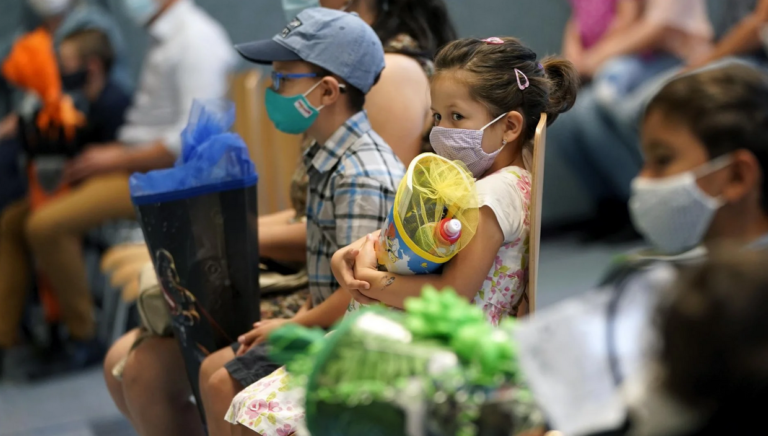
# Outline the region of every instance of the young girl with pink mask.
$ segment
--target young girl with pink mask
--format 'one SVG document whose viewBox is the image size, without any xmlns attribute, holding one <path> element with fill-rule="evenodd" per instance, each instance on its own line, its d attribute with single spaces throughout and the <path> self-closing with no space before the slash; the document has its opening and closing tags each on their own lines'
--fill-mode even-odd
<svg viewBox="0 0 768 436">
<path fill-rule="evenodd" d="M 578 75 L 572 64 L 561 58 L 538 59 L 535 53 L 515 39 L 494 37 L 485 40 L 463 39 L 447 44 L 436 57 L 436 71 L 431 84 L 432 108 L 435 123 L 430 138 L 436 153 L 449 159 L 462 161 L 478 180 L 477 187 L 481 208 L 477 233 L 467 247 L 446 265 L 441 274 L 402 276 L 378 270 L 374 246 L 375 234 L 338 251 L 331 262 L 336 278 L 355 300 L 363 304 L 379 302 L 391 307 L 402 308 L 406 298 L 420 295 L 423 286 L 431 285 L 439 289 L 450 287 L 482 308 L 490 324 L 497 325 L 506 316 L 515 315 L 523 299 L 527 283 L 532 173 L 530 169 L 534 134 L 542 114 L 547 114 L 549 124 L 574 104 L 578 87 Z"/>
</svg>

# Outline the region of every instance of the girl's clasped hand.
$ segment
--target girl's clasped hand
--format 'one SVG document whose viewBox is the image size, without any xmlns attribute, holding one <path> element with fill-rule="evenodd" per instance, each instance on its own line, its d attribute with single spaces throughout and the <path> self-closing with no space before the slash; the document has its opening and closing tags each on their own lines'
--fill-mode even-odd
<svg viewBox="0 0 768 436">
<path fill-rule="evenodd" d="M 386 287 L 386 283 L 391 279 L 392 275 L 378 270 L 378 264 L 376 252 L 380 230 L 368 235 L 352 244 L 337 251 L 332 260 L 332 270 L 339 283 L 340 287 L 348 291 L 354 300 L 365 305 L 375 304 L 379 302 L 376 298 L 376 293 Z"/>
</svg>

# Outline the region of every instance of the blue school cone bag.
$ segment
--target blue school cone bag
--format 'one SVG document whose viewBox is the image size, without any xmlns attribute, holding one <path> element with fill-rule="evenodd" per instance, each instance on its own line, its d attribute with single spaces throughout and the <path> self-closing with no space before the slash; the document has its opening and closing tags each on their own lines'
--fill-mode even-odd
<svg viewBox="0 0 768 436">
<path fill-rule="evenodd" d="M 241 334 L 250 330 L 253 323 L 259 320 L 259 263 L 257 226 L 257 174 L 245 143 L 239 135 L 228 132 L 235 120 L 234 106 L 231 102 L 215 101 L 204 102 L 194 101 L 187 127 L 182 132 L 182 153 L 173 168 L 132 175 L 130 179 L 131 195 L 171 318 L 174 334 L 181 347 L 191 385 L 200 405 L 198 378 L 200 364 L 207 355 L 232 343 Z"/>
</svg>

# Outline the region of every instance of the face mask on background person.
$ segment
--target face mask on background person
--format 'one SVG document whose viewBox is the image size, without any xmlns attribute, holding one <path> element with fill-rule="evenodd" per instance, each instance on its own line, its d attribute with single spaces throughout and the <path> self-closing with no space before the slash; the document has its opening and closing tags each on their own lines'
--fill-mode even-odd
<svg viewBox="0 0 768 436">
<path fill-rule="evenodd" d="M 288 22 L 292 21 L 300 12 L 308 8 L 321 7 L 319 0 L 282 0 L 283 11 Z M 353 0 L 348 0 L 340 10 L 343 11 L 347 11 L 353 2 Z"/>
<path fill-rule="evenodd" d="M 637 229 L 654 247 L 667 254 L 677 254 L 692 249 L 701 244 L 715 214 L 724 204 L 721 199 L 712 197 L 700 189 L 697 183 L 698 179 L 726 167 L 732 163 L 732 156 L 726 155 L 706 163 L 698 168 L 680 174 L 658 179 L 638 177 L 632 181 L 632 192 L 629 204 L 632 220 Z"/>
<path fill-rule="evenodd" d="M 62 86 L 65 91 L 75 91 L 82 90 L 86 86 L 88 79 L 88 71 L 84 68 L 77 71 L 70 73 L 61 75 Z"/>
<path fill-rule="evenodd" d="M 59 15 L 65 12 L 72 2 L 72 0 L 28 0 L 28 2 L 31 7 L 37 14 L 43 18 L 47 18 Z"/>
<path fill-rule="evenodd" d="M 319 0 L 282 0 L 282 5 L 285 16 L 288 22 L 292 21 L 300 12 L 306 9 L 320 6 Z"/>
<path fill-rule="evenodd" d="M 123 0 L 126 13 L 136 25 L 142 27 L 146 26 L 151 19 L 158 13 L 161 7 L 161 4 L 159 0 Z"/>
<path fill-rule="evenodd" d="M 342 7 L 340 10 L 345 12 L 348 11 L 351 6 L 353 2 L 353 0 L 348 0 Z"/>
<path fill-rule="evenodd" d="M 507 115 L 506 112 L 495 119 L 479 130 L 448 128 L 434 126 L 430 134 L 430 143 L 437 154 L 450 160 L 458 160 L 464 162 L 475 178 L 482 176 L 491 166 L 506 144 L 502 143 L 501 148 L 489 154 L 482 149 L 482 140 L 486 129 Z"/>
<path fill-rule="evenodd" d="M 323 107 L 315 108 L 309 102 L 306 97 L 318 87 L 322 81 L 319 81 L 303 94 L 288 97 L 279 94 L 271 88 L 267 89 L 265 97 L 266 110 L 270 119 L 278 130 L 290 134 L 300 134 L 306 132 L 316 119 Z M 339 84 L 340 89 L 344 89 L 345 85 Z"/>
</svg>

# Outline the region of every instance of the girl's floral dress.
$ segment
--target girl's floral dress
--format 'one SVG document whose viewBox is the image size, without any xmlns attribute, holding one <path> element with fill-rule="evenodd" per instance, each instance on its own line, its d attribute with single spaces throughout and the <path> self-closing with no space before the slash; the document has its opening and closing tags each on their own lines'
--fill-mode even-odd
<svg viewBox="0 0 768 436">
<path fill-rule="evenodd" d="M 304 398 L 304 390 L 289 387 L 289 375 L 283 367 L 242 391 L 234 398 L 231 406 L 225 418 L 230 423 L 243 425 L 261 435 L 289 436 L 298 430 L 302 425 L 305 415 L 303 406 Z"/>
<path fill-rule="evenodd" d="M 497 326 L 505 317 L 514 315 L 527 286 L 530 221 L 531 188 L 532 180 L 531 173 L 522 168 L 512 166 L 503 169 L 478 181 L 477 188 L 481 206 L 489 206 L 495 214 L 504 235 L 504 244 L 497 253 L 495 261 L 474 301 L 484 312 L 489 322 Z"/>
</svg>

